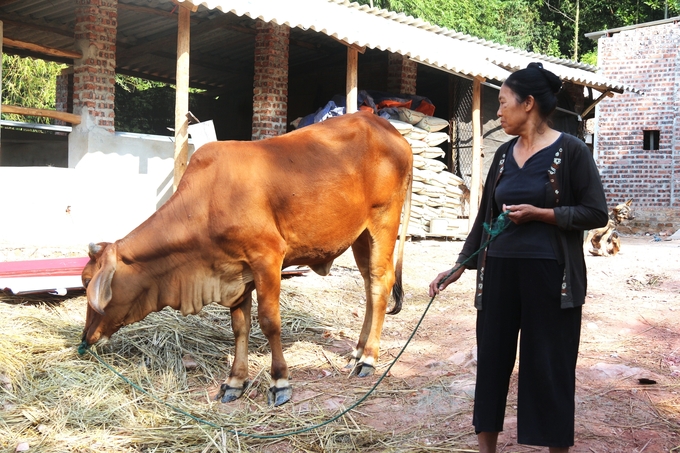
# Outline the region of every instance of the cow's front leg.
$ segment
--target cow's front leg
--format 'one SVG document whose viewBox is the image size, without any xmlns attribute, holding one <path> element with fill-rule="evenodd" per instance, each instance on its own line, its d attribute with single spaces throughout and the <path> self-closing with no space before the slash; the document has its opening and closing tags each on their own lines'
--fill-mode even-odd
<svg viewBox="0 0 680 453">
<path fill-rule="evenodd" d="M 275 406 L 279 406 L 289 401 L 292 396 L 292 388 L 290 384 L 288 367 L 283 355 L 281 336 L 281 324 L 279 300 L 280 292 L 280 265 L 274 268 L 276 273 L 267 272 L 269 278 L 256 279 L 256 286 L 258 301 L 258 318 L 261 330 L 269 342 L 272 357 L 270 374 L 272 379 L 272 384 L 268 392 L 268 403 Z"/>
<path fill-rule="evenodd" d="M 236 306 L 230 307 L 232 326 L 235 339 L 235 348 L 233 364 L 228 379 L 222 384 L 219 392 L 215 399 L 220 399 L 224 403 L 233 401 L 241 397 L 248 383 L 248 344 L 251 326 L 252 291 L 247 291 L 242 302 Z"/>
</svg>

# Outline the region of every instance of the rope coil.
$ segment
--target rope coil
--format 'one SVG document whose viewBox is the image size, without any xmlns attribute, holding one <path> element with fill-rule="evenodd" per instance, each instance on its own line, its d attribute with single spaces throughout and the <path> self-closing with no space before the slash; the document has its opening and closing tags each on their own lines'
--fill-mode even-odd
<svg viewBox="0 0 680 453">
<path fill-rule="evenodd" d="M 257 439 L 274 439 L 287 437 L 304 433 L 320 428 L 333 422 L 360 405 L 372 394 L 399 359 L 416 334 L 436 296 L 433 296 L 426 306 L 420 318 L 408 339 L 394 359 L 372 387 L 364 395 L 351 405 L 336 415 L 325 421 L 306 428 L 279 434 L 267 435 L 261 435 L 246 433 L 231 428 L 226 431 L 238 436 L 247 437 Z M 176 412 L 186 416 L 199 423 L 218 429 L 224 429 L 228 426 L 219 425 L 191 414 L 168 403 L 155 396 L 133 382 L 104 361 L 97 353 L 91 350 L 84 338 L 77 350 L 80 356 L 87 352 L 103 365 L 132 387 Z M 452 268 L 448 275 L 439 281 L 439 285 L 445 281 L 459 269 L 474 258 L 478 253 L 486 248 L 510 223 L 507 219 L 507 210 L 498 216 L 491 224 L 484 223 L 484 228 L 491 237 L 474 253 Z"/>
</svg>

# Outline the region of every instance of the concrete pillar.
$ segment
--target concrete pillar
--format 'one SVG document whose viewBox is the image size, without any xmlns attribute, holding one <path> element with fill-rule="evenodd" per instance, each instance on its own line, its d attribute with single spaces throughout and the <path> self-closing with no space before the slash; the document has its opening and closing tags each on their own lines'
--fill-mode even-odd
<svg viewBox="0 0 680 453">
<path fill-rule="evenodd" d="M 257 20 L 256 24 L 257 34 L 255 38 L 253 109 L 252 132 L 252 141 L 280 135 L 286 132 L 287 128 L 288 61 L 289 57 L 289 42 L 290 28 L 286 25 L 278 25 Z"/>
<path fill-rule="evenodd" d="M 111 132 L 114 132 L 114 112 L 117 20 L 117 0 L 75 0 L 75 34 L 76 48 L 83 53 L 83 58 L 74 60 L 73 77 L 73 109 L 75 114 L 82 114 L 84 109 L 93 117 L 95 126 L 101 127 Z"/>
<path fill-rule="evenodd" d="M 390 93 L 399 94 L 405 94 L 416 95 L 417 63 L 402 55 L 393 53 L 388 53 L 388 79 L 387 88 Z"/>
</svg>

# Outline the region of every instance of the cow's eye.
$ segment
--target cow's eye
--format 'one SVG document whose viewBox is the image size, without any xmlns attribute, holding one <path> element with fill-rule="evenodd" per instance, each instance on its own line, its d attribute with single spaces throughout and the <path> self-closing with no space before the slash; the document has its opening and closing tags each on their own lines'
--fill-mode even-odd
<svg viewBox="0 0 680 453">
<path fill-rule="evenodd" d="M 83 283 L 84 283 L 84 287 L 87 288 L 91 280 L 89 279 L 85 279 Z"/>
</svg>

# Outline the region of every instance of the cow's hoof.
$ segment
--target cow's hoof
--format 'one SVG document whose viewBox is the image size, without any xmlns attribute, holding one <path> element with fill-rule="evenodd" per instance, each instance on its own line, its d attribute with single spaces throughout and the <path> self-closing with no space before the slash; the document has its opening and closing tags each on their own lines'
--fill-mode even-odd
<svg viewBox="0 0 680 453">
<path fill-rule="evenodd" d="M 369 364 L 362 363 L 358 364 L 356 369 L 357 371 L 357 376 L 360 377 L 366 377 L 374 374 L 375 372 L 375 367 Z"/>
<path fill-rule="evenodd" d="M 357 365 L 357 361 L 358 362 L 356 358 L 352 357 L 344 367 L 344 369 L 349 370 L 353 372 L 355 369 Z"/>
<path fill-rule="evenodd" d="M 222 403 L 226 403 L 235 401 L 243 395 L 244 390 L 247 386 L 247 382 L 245 382 L 242 388 L 232 387 L 225 383 L 220 386 L 220 389 L 216 396 L 214 400 L 221 400 Z"/>
<path fill-rule="evenodd" d="M 273 386 L 268 389 L 268 404 L 275 407 L 279 406 L 287 402 L 291 399 L 292 395 L 292 387 L 288 387 L 278 388 Z"/>
<path fill-rule="evenodd" d="M 361 362 L 358 362 L 353 366 L 349 376 L 366 377 L 375 374 L 375 369 L 372 365 Z"/>
</svg>

